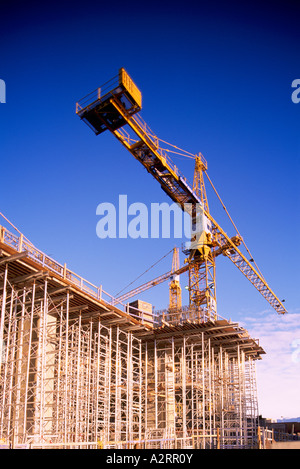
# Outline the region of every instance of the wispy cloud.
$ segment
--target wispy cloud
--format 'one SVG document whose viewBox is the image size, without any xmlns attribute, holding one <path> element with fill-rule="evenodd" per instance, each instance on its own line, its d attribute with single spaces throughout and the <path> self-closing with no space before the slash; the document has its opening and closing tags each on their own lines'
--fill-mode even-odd
<svg viewBox="0 0 300 469">
<path fill-rule="evenodd" d="M 254 338 L 259 339 L 259 343 L 264 349 L 267 352 L 262 361 L 257 362 L 257 374 L 259 406 L 260 412 L 264 417 L 276 419 L 283 418 L 300 417 L 300 309 L 283 316 L 279 316 L 268 310 L 262 312 L 254 317 L 250 317 L 244 318 L 244 326 Z"/>
</svg>

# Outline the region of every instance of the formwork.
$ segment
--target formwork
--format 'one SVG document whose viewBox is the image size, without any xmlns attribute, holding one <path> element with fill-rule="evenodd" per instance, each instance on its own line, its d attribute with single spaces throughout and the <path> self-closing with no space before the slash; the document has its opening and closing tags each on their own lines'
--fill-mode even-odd
<svg viewBox="0 0 300 469">
<path fill-rule="evenodd" d="M 55 448 L 246 448 L 256 445 L 258 417 L 255 371 L 255 362 L 264 352 L 257 342 L 239 325 L 218 317 L 214 321 L 204 317 L 200 311 L 183 308 L 179 310 L 157 312 L 153 322 L 145 321 L 140 310 L 137 315 L 125 305 L 123 310 L 116 307 L 114 299 L 108 296 L 105 300 L 102 288 L 94 286 L 44 254 L 29 243 L 20 234 L 16 235 L 1 227 L 0 250 L 0 297 L 1 301 L 0 342 L 1 371 L 0 384 L 0 440 L 2 447 Z"/>
</svg>

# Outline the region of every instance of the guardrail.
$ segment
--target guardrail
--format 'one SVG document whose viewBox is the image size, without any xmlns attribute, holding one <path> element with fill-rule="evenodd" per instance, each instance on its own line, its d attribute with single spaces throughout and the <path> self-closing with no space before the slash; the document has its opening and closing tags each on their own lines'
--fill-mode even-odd
<svg viewBox="0 0 300 469">
<path fill-rule="evenodd" d="M 67 280 L 83 292 L 88 294 L 94 298 L 105 302 L 106 304 L 111 306 L 118 305 L 118 308 L 129 314 L 143 324 L 154 324 L 154 320 L 149 319 L 149 313 L 141 311 L 130 305 L 130 314 L 128 304 L 124 304 L 111 295 L 107 292 L 103 290 L 102 285 L 97 286 L 88 281 L 74 272 L 67 268 L 66 264 L 63 265 L 58 262 L 34 246 L 30 241 L 25 238 L 23 234 L 16 235 L 0 224 L 0 242 L 14 249 L 19 252 L 27 252 L 28 257 L 43 267 L 61 277 L 62 279 Z M 132 310 L 136 310 L 136 314 L 132 314 Z"/>
<path fill-rule="evenodd" d="M 87 108 L 92 109 L 93 105 L 98 103 L 100 99 L 102 99 L 112 91 L 113 91 L 114 87 L 118 87 L 119 83 L 119 75 L 117 75 L 100 87 L 91 92 L 87 95 L 79 100 L 76 104 L 76 113 L 79 114 L 82 110 Z"/>
<path fill-rule="evenodd" d="M 12 233 L 3 226 L 0 225 L 0 242 L 9 246 L 19 252 L 27 251 L 28 257 L 47 269 L 52 272 L 53 272 L 62 278 L 68 280 L 82 291 L 99 300 L 102 300 L 108 303 L 115 301 L 114 297 L 102 289 L 102 286 L 98 286 L 94 285 L 66 267 L 66 264 L 62 265 L 40 250 L 38 249 L 21 234 L 19 236 Z M 107 295 L 111 301 L 104 300 L 103 295 Z"/>
</svg>

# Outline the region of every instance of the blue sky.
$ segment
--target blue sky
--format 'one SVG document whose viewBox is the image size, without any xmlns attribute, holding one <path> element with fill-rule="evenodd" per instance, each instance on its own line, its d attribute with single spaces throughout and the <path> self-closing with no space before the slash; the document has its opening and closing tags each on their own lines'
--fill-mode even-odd
<svg viewBox="0 0 300 469">
<path fill-rule="evenodd" d="M 96 235 L 96 207 L 103 202 L 117 203 L 120 194 L 126 194 L 130 203 L 170 202 L 155 180 L 145 171 L 111 134 L 105 133 L 97 137 L 75 114 L 75 102 L 118 73 L 119 67 L 125 67 L 143 93 L 142 116 L 159 137 L 193 153 L 202 152 L 208 162 L 208 173 L 269 284 L 286 306 L 293 321 L 293 335 L 282 344 L 283 353 L 295 357 L 293 346 L 299 337 L 299 249 L 297 243 L 299 228 L 299 170 L 300 140 L 299 135 L 300 105 L 291 101 L 291 82 L 299 77 L 299 2 L 203 2 L 179 4 L 167 2 L 136 3 L 132 2 L 84 2 L 80 5 L 65 1 L 54 3 L 13 2 L 1 6 L 0 76 L 6 82 L 6 104 L 0 104 L 1 211 L 38 247 L 74 271 L 114 295 L 182 241 L 175 239 L 99 239 Z M 241 322 L 258 336 L 266 333 L 262 326 L 270 316 L 281 331 L 281 320 L 257 291 L 228 260 L 222 257 L 217 260 L 218 314 Z M 145 293 L 142 298 L 160 309 L 168 304 L 168 287 L 166 283 Z M 211 213 L 232 237 L 235 233 L 229 226 L 215 197 L 209 190 Z M 138 281 L 134 287 L 169 270 L 172 259 L 168 256 Z M 172 157 L 174 162 L 191 181 L 193 176 L 193 160 Z M 295 385 L 299 387 L 299 360 L 292 360 L 289 366 Z M 299 401 L 293 408 L 283 408 L 277 418 L 300 415 Z M 280 371 L 276 370 L 275 379 L 279 379 Z M 182 287 L 188 280 L 182 277 Z"/>
</svg>

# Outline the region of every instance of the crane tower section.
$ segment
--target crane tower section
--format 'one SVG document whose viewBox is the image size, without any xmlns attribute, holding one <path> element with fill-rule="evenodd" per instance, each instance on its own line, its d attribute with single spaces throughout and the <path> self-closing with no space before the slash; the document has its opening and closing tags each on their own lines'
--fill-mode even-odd
<svg viewBox="0 0 300 469">
<path fill-rule="evenodd" d="M 175 247 L 173 252 L 172 267 L 171 271 L 172 273 L 171 280 L 169 286 L 169 310 L 179 310 L 182 306 L 182 293 L 180 283 L 180 276 L 176 272 L 180 269 L 179 254 L 179 248 Z"/>
</svg>

